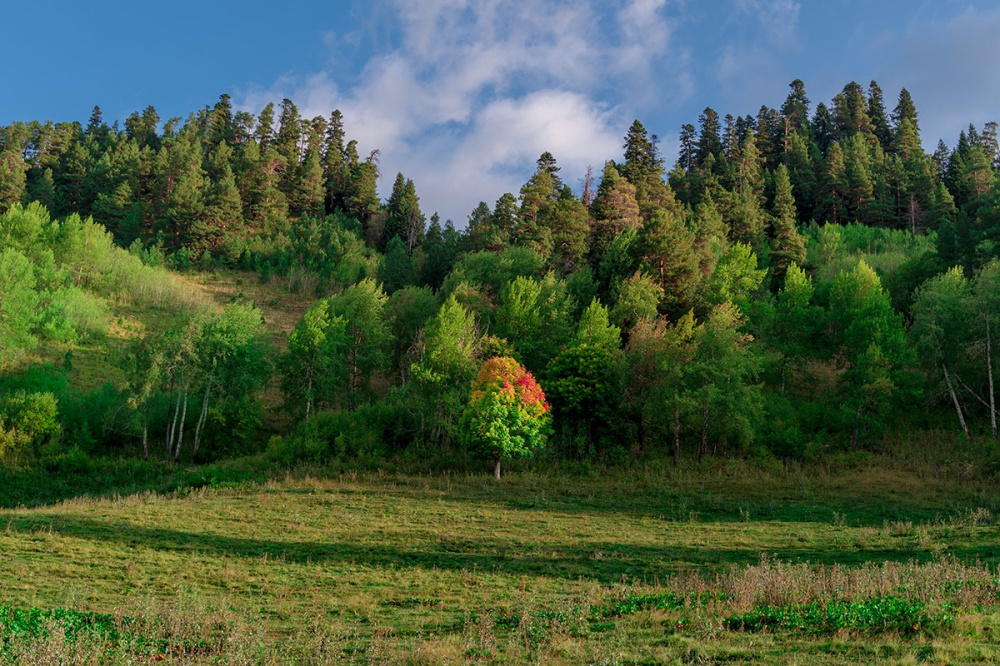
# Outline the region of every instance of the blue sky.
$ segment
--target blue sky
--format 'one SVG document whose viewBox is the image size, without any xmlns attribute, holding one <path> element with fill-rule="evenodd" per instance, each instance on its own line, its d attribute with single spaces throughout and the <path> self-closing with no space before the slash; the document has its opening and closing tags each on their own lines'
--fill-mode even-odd
<svg viewBox="0 0 1000 666">
<path fill-rule="evenodd" d="M 171 4 L 113 1 L 82 3 L 59 0 L 42 6 L 19 2 L 5 9 L 5 51 L 4 94 L 0 99 L 0 124 L 29 119 L 86 120 L 97 103 L 109 122 L 152 104 L 163 118 L 185 115 L 229 92 L 237 106 L 256 113 L 267 101 L 289 96 L 308 117 L 341 108 L 349 137 L 358 139 L 362 154 L 380 148 L 383 198 L 398 170 L 415 181 L 425 214 L 438 211 L 461 227 L 478 200 L 493 203 L 504 191 L 518 192 L 542 150 L 550 150 L 560 163 L 564 182 L 578 186 L 589 164 L 599 173 L 604 160 L 620 158 L 622 138 L 634 117 L 661 138 L 662 153 L 673 163 L 678 129 L 709 105 L 723 115 L 755 114 L 762 104 L 779 107 L 793 78 L 803 79 L 812 104 L 827 102 L 849 81 L 879 81 L 890 111 L 902 86 L 910 90 L 918 108 L 924 145 L 931 151 L 941 137 L 951 146 L 964 126 L 1000 119 L 1000 8 L 996 2 L 937 0 L 579 0 L 571 3 L 554 0 L 381 0 L 355 1 L 287 0 L 284 4 L 177 0 Z"/>
</svg>

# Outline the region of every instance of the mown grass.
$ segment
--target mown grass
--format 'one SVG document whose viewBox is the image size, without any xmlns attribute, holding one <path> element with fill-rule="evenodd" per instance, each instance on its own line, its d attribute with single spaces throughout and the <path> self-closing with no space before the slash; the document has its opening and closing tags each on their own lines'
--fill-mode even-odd
<svg viewBox="0 0 1000 666">
<path fill-rule="evenodd" d="M 32 507 L 0 509 L 0 604 L 23 613 L 36 608 L 128 619 L 129 629 L 114 635 L 90 632 L 82 642 L 58 627 L 7 638 L 7 657 L 21 663 L 62 650 L 77 662 L 112 663 L 152 657 L 183 663 L 721 663 L 989 662 L 1000 657 L 993 629 L 1000 616 L 998 508 L 991 481 L 962 479 L 956 474 L 921 475 L 917 465 L 824 467 L 754 465 L 742 462 L 674 468 L 619 470 L 614 475 L 514 472 L 499 483 L 480 475 L 355 473 L 319 468 L 299 469 L 272 480 L 254 470 L 252 461 L 212 471 L 150 467 L 146 477 L 110 496 L 34 502 Z"/>
</svg>

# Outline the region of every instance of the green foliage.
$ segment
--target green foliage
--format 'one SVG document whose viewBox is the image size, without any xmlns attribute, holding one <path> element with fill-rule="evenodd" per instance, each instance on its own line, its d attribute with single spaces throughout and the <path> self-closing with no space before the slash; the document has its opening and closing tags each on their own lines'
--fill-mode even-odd
<svg viewBox="0 0 1000 666">
<path fill-rule="evenodd" d="M 839 382 L 844 399 L 842 405 L 845 421 L 853 424 L 852 443 L 856 443 L 862 426 L 877 429 L 884 426 L 884 419 L 891 410 L 893 401 L 906 392 L 906 367 L 912 353 L 907 349 L 902 319 L 893 309 L 888 296 L 881 288 L 881 283 L 874 271 L 862 261 L 849 273 L 841 273 L 834 282 L 830 297 L 830 317 L 835 326 L 834 340 L 845 368 Z"/>
<path fill-rule="evenodd" d="M 764 606 L 747 613 L 728 616 L 722 621 L 728 630 L 753 632 L 781 630 L 812 634 L 835 634 L 839 632 L 856 632 L 869 635 L 890 633 L 908 637 L 918 634 L 938 634 L 950 628 L 955 619 L 946 610 L 938 615 L 928 614 L 925 602 L 890 596 L 853 601 L 835 600 L 783 607 L 777 606 Z"/>
<path fill-rule="evenodd" d="M 627 330 L 644 321 L 650 321 L 656 317 L 658 305 L 663 295 L 662 287 L 655 281 L 640 272 L 636 273 L 628 278 L 620 285 L 615 303 L 610 312 L 610 320 L 622 329 Z"/>
<path fill-rule="evenodd" d="M 348 402 L 353 408 L 373 393 L 372 378 L 387 367 L 390 333 L 383 315 L 387 297 L 382 288 L 370 279 L 366 279 L 328 299 L 330 317 L 340 317 L 345 321 L 348 344 L 346 350 L 346 388 Z"/>
<path fill-rule="evenodd" d="M 480 342 L 479 332 L 473 315 L 461 305 L 452 294 L 445 302 L 435 316 L 431 318 L 425 329 L 418 359 L 410 367 L 410 376 L 419 388 L 419 394 L 425 403 L 428 439 L 437 444 L 447 446 L 453 438 L 457 428 L 460 409 L 468 400 L 468 388 L 477 371 Z"/>
<path fill-rule="evenodd" d="M 720 257 L 710 280 L 706 301 L 712 305 L 731 302 L 746 308 L 750 298 L 760 288 L 767 271 L 758 269 L 757 259 L 750 246 L 737 241 Z"/>
<path fill-rule="evenodd" d="M 0 367 L 11 363 L 37 344 L 37 338 L 33 334 L 39 315 L 40 298 L 35 289 L 35 278 L 31 263 L 24 255 L 15 249 L 7 248 L 0 251 Z"/>
</svg>

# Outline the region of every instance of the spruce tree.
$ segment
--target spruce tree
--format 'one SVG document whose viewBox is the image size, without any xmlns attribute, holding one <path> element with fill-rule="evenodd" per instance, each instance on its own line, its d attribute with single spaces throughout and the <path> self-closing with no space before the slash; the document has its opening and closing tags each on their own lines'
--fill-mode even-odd
<svg viewBox="0 0 1000 666">
<path fill-rule="evenodd" d="M 774 277 L 772 285 L 775 288 L 783 284 L 785 275 L 792 264 L 800 264 L 805 260 L 806 248 L 805 239 L 799 234 L 796 225 L 796 211 L 795 202 L 787 168 L 782 163 L 775 172 L 775 196 L 772 211 L 772 245 L 770 261 Z"/>
<path fill-rule="evenodd" d="M 892 132 L 889 127 L 884 104 L 883 92 L 875 80 L 870 82 L 868 92 L 868 115 L 872 125 L 873 132 L 880 143 L 883 149 L 888 150 L 892 140 Z"/>
<path fill-rule="evenodd" d="M 918 116 L 915 105 L 909 92 L 906 88 L 902 88 L 899 94 L 898 102 L 892 114 L 892 119 L 895 129 L 898 130 L 902 122 L 907 119 L 911 121 L 915 130 L 919 134 Z"/>
</svg>

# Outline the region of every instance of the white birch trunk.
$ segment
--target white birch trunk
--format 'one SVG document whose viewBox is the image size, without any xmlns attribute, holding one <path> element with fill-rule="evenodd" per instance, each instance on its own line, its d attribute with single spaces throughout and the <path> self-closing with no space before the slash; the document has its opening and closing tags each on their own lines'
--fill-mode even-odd
<svg viewBox="0 0 1000 666">
<path fill-rule="evenodd" d="M 188 402 L 188 388 L 186 385 L 183 392 L 182 409 L 179 427 L 177 434 L 177 440 L 174 455 L 175 462 L 179 460 L 182 445 Z"/>
<path fill-rule="evenodd" d="M 986 355 L 988 375 L 990 410 L 992 438 L 995 443 L 998 438 L 998 431 L 996 413 L 995 395 L 992 365 L 991 340 L 990 318 L 987 313 L 986 320 L 986 330 L 987 334 L 986 343 Z"/>
<path fill-rule="evenodd" d="M 950 378 L 950 376 L 946 364 L 942 363 L 943 372 L 945 377 L 947 386 L 955 408 L 961 426 L 968 440 L 971 442 L 973 441 L 959 401 Z"/>
<path fill-rule="evenodd" d="M 196 427 L 193 451 L 193 455 L 197 456 L 200 444 L 203 427 L 207 417 L 207 410 L 209 402 L 211 383 L 212 383 L 210 377 L 206 382 L 206 387 L 201 410 Z"/>
</svg>

